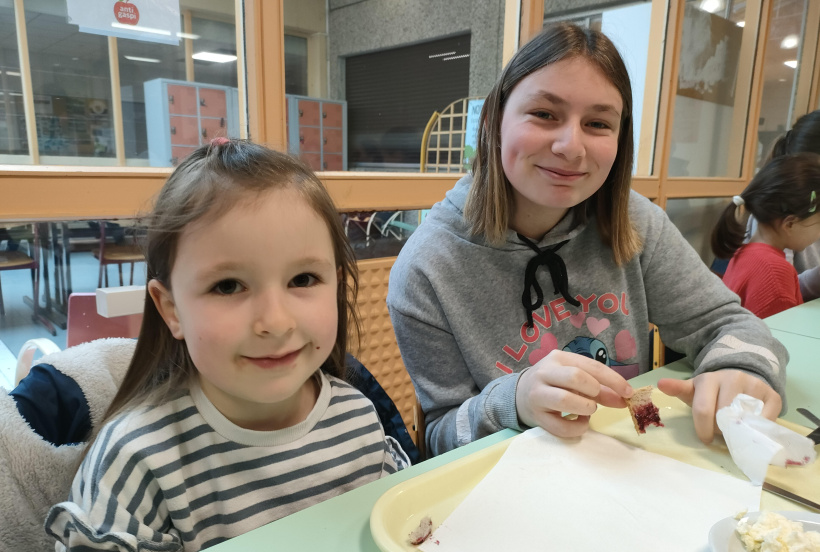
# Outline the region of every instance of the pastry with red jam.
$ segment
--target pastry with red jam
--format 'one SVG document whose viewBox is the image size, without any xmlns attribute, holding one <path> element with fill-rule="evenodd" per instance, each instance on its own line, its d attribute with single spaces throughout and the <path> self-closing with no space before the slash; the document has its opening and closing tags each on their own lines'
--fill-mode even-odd
<svg viewBox="0 0 820 552">
<path fill-rule="evenodd" d="M 639 435 L 646 433 L 646 428 L 650 425 L 663 427 L 659 414 L 659 408 L 651 401 L 651 394 L 654 387 L 650 385 L 635 389 L 632 398 L 625 399 L 636 431 Z"/>
</svg>

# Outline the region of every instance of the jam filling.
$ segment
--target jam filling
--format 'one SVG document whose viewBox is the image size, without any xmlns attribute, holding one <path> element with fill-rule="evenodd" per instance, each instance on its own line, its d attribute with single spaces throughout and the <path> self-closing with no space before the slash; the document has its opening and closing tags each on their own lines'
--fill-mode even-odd
<svg viewBox="0 0 820 552">
<path fill-rule="evenodd" d="M 660 419 L 658 407 L 651 403 L 641 405 L 641 406 L 635 409 L 634 413 L 640 433 L 645 433 L 645 428 L 649 425 L 654 425 L 660 427 L 664 427 Z"/>
</svg>

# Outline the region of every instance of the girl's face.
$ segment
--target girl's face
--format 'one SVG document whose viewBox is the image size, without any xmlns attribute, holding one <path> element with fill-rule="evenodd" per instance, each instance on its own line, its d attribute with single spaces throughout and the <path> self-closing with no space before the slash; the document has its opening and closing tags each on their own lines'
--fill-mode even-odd
<svg viewBox="0 0 820 552">
<path fill-rule="evenodd" d="M 796 252 L 799 252 L 820 239 L 820 211 L 807 218 L 792 222 L 787 241 L 785 247 L 791 249 Z"/>
<path fill-rule="evenodd" d="M 245 428 L 267 430 L 289 427 L 303 421 L 313 408 L 318 390 L 311 377 L 329 356 L 337 336 L 337 270 L 332 241 L 326 224 L 294 190 L 276 190 L 237 205 L 220 218 L 192 223 L 180 237 L 169 290 L 153 280 L 148 289 L 175 338 L 185 340 L 188 351 L 198 371 L 201 386 L 206 395 L 228 419 Z"/>
<path fill-rule="evenodd" d="M 515 205 L 511 229 L 538 240 L 561 219 L 569 209 L 590 197 L 603 185 L 616 158 L 623 102 L 620 93 L 598 68 L 582 57 L 574 57 L 545 66 L 522 80 L 511 91 L 504 109 L 501 125 L 501 154 L 503 169 L 512 186 Z"/>
</svg>

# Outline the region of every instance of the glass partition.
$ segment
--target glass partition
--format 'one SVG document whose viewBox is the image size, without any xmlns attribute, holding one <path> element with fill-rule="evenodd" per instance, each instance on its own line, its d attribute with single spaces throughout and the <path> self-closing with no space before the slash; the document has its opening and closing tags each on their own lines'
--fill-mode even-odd
<svg viewBox="0 0 820 552">
<path fill-rule="evenodd" d="M 32 85 L 32 99 L 40 165 L 153 166 L 170 167 L 198 146 L 218 136 L 240 137 L 235 2 L 202 2 L 183 0 L 179 6 L 179 35 L 158 43 L 151 37 L 172 32 L 146 27 L 138 38 L 110 38 L 69 22 L 66 0 L 27 0 L 23 2 Z M 0 5 L 0 30 L 5 38 L 0 49 L 0 163 L 31 163 L 26 135 L 25 100 L 22 96 L 19 44 L 15 30 L 15 8 Z M 121 102 L 122 120 L 115 109 L 114 102 Z"/>
<path fill-rule="evenodd" d="M 798 64 L 803 51 L 808 0 L 775 0 L 772 8 L 763 67 L 763 90 L 756 150 L 756 163 L 758 167 L 768 158 L 775 141 L 789 129 L 796 118 L 794 112 L 794 104 L 800 68 Z"/>
<path fill-rule="evenodd" d="M 14 9 L 9 6 L 0 6 L 0 34 L 4 39 L 0 44 L 0 163 L 21 162 L 29 156 L 22 91 L 22 85 L 15 25 Z M 15 156 L 27 156 L 22 158 Z"/>
<path fill-rule="evenodd" d="M 78 27 L 67 22 L 66 1 L 46 0 L 36 3 L 24 3 L 39 154 L 42 164 L 116 165 L 108 42 L 104 36 L 78 32 Z"/>
<path fill-rule="evenodd" d="M 674 117 L 669 167 L 669 176 L 682 177 L 740 177 L 755 47 L 755 36 L 744 31 L 747 12 L 756 15 L 759 11 L 759 2 L 736 2 L 732 0 L 688 0 L 685 6 L 677 88 L 677 93 L 674 99 Z"/>
<path fill-rule="evenodd" d="M 434 157 L 432 150 L 446 150 L 448 161 L 445 172 L 464 172 L 464 148 L 472 141 L 467 135 L 469 115 L 461 110 L 462 100 L 484 98 L 500 72 L 504 39 L 504 3 L 461 0 L 428 3 L 370 0 L 355 2 L 340 0 L 284 0 L 288 149 L 309 163 L 315 170 L 342 170 L 412 172 L 440 170 L 426 161 Z M 447 143 L 429 138 L 436 122 L 442 133 L 447 132 Z"/>
</svg>

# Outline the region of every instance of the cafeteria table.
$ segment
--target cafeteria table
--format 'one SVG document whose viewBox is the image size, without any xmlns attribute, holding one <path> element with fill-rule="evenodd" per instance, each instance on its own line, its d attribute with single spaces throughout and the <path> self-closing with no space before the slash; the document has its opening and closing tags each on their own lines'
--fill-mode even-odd
<svg viewBox="0 0 820 552">
<path fill-rule="evenodd" d="M 373 552 L 380 551 L 371 535 L 369 521 L 374 504 L 389 489 L 411 479 L 456 461 L 468 461 L 471 455 L 518 435 L 514 430 L 506 429 L 501 431 L 271 523 L 211 548 L 215 552 L 266 552 L 271 549 Z M 817 359 L 817 352 L 820 348 L 820 336 L 804 335 L 820 327 L 820 301 L 815 301 L 779 314 L 772 325 L 773 334 L 784 344 L 790 355 L 786 393 L 788 409 L 782 417 L 786 425 L 795 424 L 804 427 L 792 428 L 807 435 L 809 422 L 794 410 L 800 406 L 820 414 L 820 395 L 817 391 L 820 378 L 820 363 Z M 710 445 L 704 445 L 697 440 L 693 426 L 681 430 L 678 422 L 678 430 L 686 435 L 666 436 L 661 444 L 655 444 L 656 452 L 694 464 L 742 477 L 731 459 L 721 439 Z M 628 417 L 626 410 L 601 407 L 591 419 L 591 428 L 651 451 L 653 441 L 637 435 L 623 419 Z M 635 387 L 652 384 L 664 377 L 682 379 L 691 375 L 692 365 L 685 358 L 634 378 L 629 382 Z M 764 491 L 761 500 L 761 509 L 780 510 L 803 510 L 799 505 Z M 662 409 L 662 417 L 672 412 L 678 415 L 690 408 L 678 400 L 656 392 L 654 400 Z M 820 461 L 805 469 L 812 469 L 810 476 L 820 478 Z"/>
</svg>

